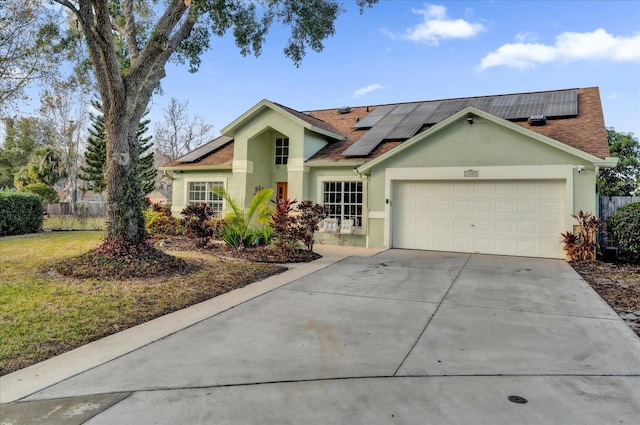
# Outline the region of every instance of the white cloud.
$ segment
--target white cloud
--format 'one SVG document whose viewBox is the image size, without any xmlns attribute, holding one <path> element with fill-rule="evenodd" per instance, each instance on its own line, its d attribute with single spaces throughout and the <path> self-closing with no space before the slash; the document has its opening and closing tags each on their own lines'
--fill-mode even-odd
<svg viewBox="0 0 640 425">
<path fill-rule="evenodd" d="M 374 83 L 362 88 L 360 88 L 354 91 L 352 95 L 353 98 L 359 97 L 374 91 L 386 88 L 386 87 L 378 83 Z"/>
<path fill-rule="evenodd" d="M 537 36 L 535 33 L 529 32 L 519 32 L 515 37 L 516 40 L 521 43 L 531 42 L 535 42 L 537 40 Z"/>
<path fill-rule="evenodd" d="M 519 35 L 515 38 L 521 42 L 504 45 L 482 58 L 479 69 L 483 70 L 491 67 L 502 66 L 518 68 L 534 68 L 539 64 L 560 61 L 596 60 L 625 62 L 640 61 L 640 33 L 628 37 L 611 35 L 602 28 L 589 33 L 564 32 L 558 36 L 554 45 L 546 45 L 539 43 L 527 42 Z"/>
<path fill-rule="evenodd" d="M 405 39 L 417 42 L 424 42 L 433 45 L 439 45 L 440 41 L 444 39 L 463 39 L 470 38 L 485 30 L 483 24 L 471 23 L 463 19 L 450 19 L 447 15 L 445 7 L 440 5 L 433 5 L 427 4 L 425 9 L 412 9 L 412 13 L 423 16 L 423 22 L 415 26 L 409 28 L 403 33 L 394 33 L 387 30 L 382 31 L 387 35 L 394 39 Z"/>
</svg>

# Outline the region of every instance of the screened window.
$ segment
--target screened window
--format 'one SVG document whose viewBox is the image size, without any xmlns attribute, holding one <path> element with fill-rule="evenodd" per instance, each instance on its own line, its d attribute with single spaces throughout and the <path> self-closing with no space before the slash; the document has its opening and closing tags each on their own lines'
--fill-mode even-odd
<svg viewBox="0 0 640 425">
<path fill-rule="evenodd" d="M 187 205 L 195 205 L 205 203 L 212 207 L 218 216 L 222 213 L 223 207 L 223 198 L 217 194 L 213 193 L 211 189 L 216 188 L 223 188 L 223 182 L 218 181 L 214 182 L 190 182 L 188 185 L 188 198 Z"/>
<path fill-rule="evenodd" d="M 275 165 L 285 165 L 288 163 L 289 143 L 289 138 L 275 138 Z"/>
<path fill-rule="evenodd" d="M 329 207 L 328 218 L 336 218 L 341 222 L 345 219 L 350 219 L 354 220 L 354 227 L 362 227 L 363 186 L 362 182 L 347 182 L 324 182 L 323 187 L 323 202 L 325 206 Z"/>
</svg>

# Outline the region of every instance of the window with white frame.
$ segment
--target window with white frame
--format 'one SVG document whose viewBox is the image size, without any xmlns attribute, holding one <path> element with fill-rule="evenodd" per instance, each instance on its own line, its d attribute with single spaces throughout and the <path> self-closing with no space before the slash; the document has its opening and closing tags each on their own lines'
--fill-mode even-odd
<svg viewBox="0 0 640 425">
<path fill-rule="evenodd" d="M 341 222 L 346 219 L 352 219 L 355 227 L 362 227 L 363 195 L 363 183 L 359 181 L 325 181 L 323 184 L 323 204 L 329 208 L 327 217 L 332 218 L 336 218 Z"/>
<path fill-rule="evenodd" d="M 289 143 L 289 138 L 275 138 L 275 165 L 285 165 L 288 163 Z"/>
<path fill-rule="evenodd" d="M 188 182 L 188 194 L 187 205 L 195 205 L 205 203 L 211 207 L 219 217 L 223 210 L 223 198 L 212 191 L 213 188 L 223 188 L 223 182 L 219 181 L 213 181 L 209 182 Z"/>
</svg>

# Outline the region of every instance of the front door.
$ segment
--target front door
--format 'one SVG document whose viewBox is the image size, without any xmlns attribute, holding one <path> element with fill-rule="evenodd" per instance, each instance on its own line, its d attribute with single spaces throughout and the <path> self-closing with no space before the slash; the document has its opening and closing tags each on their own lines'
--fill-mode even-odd
<svg viewBox="0 0 640 425">
<path fill-rule="evenodd" d="M 276 198 L 279 199 L 287 199 L 288 197 L 288 183 L 286 182 L 277 182 L 276 187 Z"/>
</svg>

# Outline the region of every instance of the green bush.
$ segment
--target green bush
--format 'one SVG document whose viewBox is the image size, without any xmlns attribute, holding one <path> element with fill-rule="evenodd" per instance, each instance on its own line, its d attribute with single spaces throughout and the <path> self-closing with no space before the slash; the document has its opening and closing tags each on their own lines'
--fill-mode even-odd
<svg viewBox="0 0 640 425">
<path fill-rule="evenodd" d="M 195 205 L 191 205 L 184 208 L 181 213 L 183 217 L 182 223 L 186 229 L 187 235 L 195 239 L 197 247 L 205 247 L 216 232 L 216 227 L 212 221 L 215 217 L 216 213 L 211 206 L 205 203 Z"/>
<path fill-rule="evenodd" d="M 55 203 L 59 202 L 59 197 L 56 191 L 53 187 L 48 185 L 44 183 L 33 183 L 25 186 L 21 188 L 20 192 L 24 192 L 33 193 L 42 197 L 43 201 L 47 203 Z"/>
<path fill-rule="evenodd" d="M 268 205 L 269 200 L 273 193 L 273 189 L 261 189 L 256 192 L 248 208 L 244 209 L 239 203 L 232 199 L 226 191 L 222 188 L 215 188 L 211 190 L 226 201 L 228 206 L 232 208 L 232 213 L 227 214 L 221 230 L 221 237 L 226 244 L 239 249 L 251 246 L 269 244 L 272 238 L 272 232 L 264 228 L 270 224 L 272 212 Z"/>
<path fill-rule="evenodd" d="M 640 202 L 631 203 L 619 208 L 613 213 L 609 217 L 607 221 L 607 239 L 609 244 L 618 247 L 618 252 L 620 260 L 631 263 L 640 264 Z"/>
<path fill-rule="evenodd" d="M 155 238 L 160 238 L 185 235 L 186 231 L 180 219 L 171 215 L 170 211 L 153 209 L 149 208 L 144 211 L 145 225 L 148 234 Z"/>
<path fill-rule="evenodd" d="M 15 235 L 32 233 L 36 233 L 41 229 L 43 218 L 43 204 L 41 198 L 37 195 L 30 193 L 18 193 L 7 191 L 0 191 L 0 235 Z"/>
</svg>

